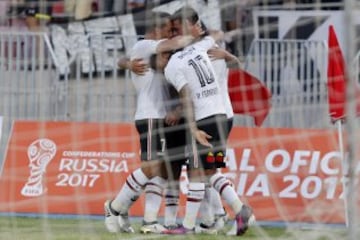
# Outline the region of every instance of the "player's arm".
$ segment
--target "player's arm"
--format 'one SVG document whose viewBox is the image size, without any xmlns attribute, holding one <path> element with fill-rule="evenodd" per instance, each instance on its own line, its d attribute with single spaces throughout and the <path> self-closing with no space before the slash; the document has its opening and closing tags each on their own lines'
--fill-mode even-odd
<svg viewBox="0 0 360 240">
<path fill-rule="evenodd" d="M 157 47 L 156 49 L 156 53 L 167 52 L 182 48 L 186 46 L 191 44 L 194 40 L 196 38 L 186 35 L 188 36 L 178 36 L 171 39 L 167 39 L 160 42 Z"/>
<path fill-rule="evenodd" d="M 208 30 L 209 35 L 213 38 L 215 42 L 218 42 L 223 41 L 225 36 L 223 31 L 219 30 Z"/>
<path fill-rule="evenodd" d="M 204 33 L 200 39 L 199 37 L 197 43 L 194 43 L 198 46 L 197 47 L 201 48 L 205 51 L 207 51 L 213 47 L 216 43 L 216 42 L 220 42 L 223 41 L 224 34 L 222 31 L 218 30 L 208 30 L 205 25 L 201 22 L 201 28 L 203 29 Z"/>
<path fill-rule="evenodd" d="M 165 117 L 165 121 L 168 125 L 172 126 L 178 124 L 178 123 L 180 119 L 183 115 L 183 107 L 180 101 L 179 94 L 177 90 L 171 85 L 169 84 L 167 88 L 167 90 L 169 97 L 169 102 L 167 110 L 167 113 Z"/>
<path fill-rule="evenodd" d="M 211 59 L 224 59 L 229 67 L 240 67 L 242 66 L 242 62 L 234 55 L 232 54 L 228 51 L 222 48 L 216 47 L 209 49 L 207 53 Z"/>
<path fill-rule="evenodd" d="M 168 111 L 167 112 L 165 117 L 165 121 L 168 125 L 172 126 L 177 125 L 179 121 L 183 114 L 183 111 L 181 103 L 180 105 L 178 105 L 172 109 Z"/>
<path fill-rule="evenodd" d="M 198 129 L 196 123 L 194 113 L 194 109 L 193 104 L 191 98 L 191 91 L 186 83 L 181 89 L 179 92 L 180 97 L 184 110 L 185 116 L 187 120 L 189 127 L 191 133 L 199 143 L 203 145 L 208 147 L 212 147 L 208 140 L 212 137 L 203 131 Z"/>
<path fill-rule="evenodd" d="M 118 62 L 118 67 L 121 69 L 127 69 L 133 72 L 138 75 L 144 75 L 147 70 L 148 72 L 149 66 L 142 60 L 144 59 L 136 58 L 132 60 L 129 59 L 129 58 L 123 57 L 125 58 L 121 58 Z"/>
<path fill-rule="evenodd" d="M 198 37 L 204 35 L 204 31 L 203 29 L 200 25 L 195 28 L 194 27 L 194 32 L 190 35 L 179 36 L 161 41 L 157 47 L 156 52 L 159 53 L 164 52 L 168 52 L 186 47 L 196 41 Z"/>
<path fill-rule="evenodd" d="M 192 134 L 199 143 L 205 146 L 212 147 L 208 140 L 212 137 L 205 132 L 198 129 L 196 123 L 193 104 L 192 99 L 192 95 L 191 90 L 188 85 L 187 80 L 182 72 L 177 69 L 180 66 L 175 62 L 171 62 L 171 58 L 170 61 L 167 65 L 164 71 L 165 76 L 168 82 L 173 85 L 178 92 L 183 111 L 188 124 L 190 130 Z"/>
<path fill-rule="evenodd" d="M 207 36 L 207 35 L 212 37 L 213 38 L 215 42 L 219 42 L 224 40 L 225 39 L 225 35 L 223 31 L 220 30 L 208 29 L 204 23 L 201 20 L 200 25 L 203 31 L 203 36 Z"/>
</svg>

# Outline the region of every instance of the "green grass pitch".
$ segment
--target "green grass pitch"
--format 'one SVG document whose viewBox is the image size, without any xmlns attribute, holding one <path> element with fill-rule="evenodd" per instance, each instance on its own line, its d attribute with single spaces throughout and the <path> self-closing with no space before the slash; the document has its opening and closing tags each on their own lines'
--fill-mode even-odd
<svg viewBox="0 0 360 240">
<path fill-rule="evenodd" d="M 145 235 L 138 233 L 140 225 L 139 223 L 133 225 L 138 232 L 134 234 L 113 234 L 106 232 L 102 219 L 89 219 L 85 218 L 73 219 L 66 219 L 62 218 L 58 219 L 41 217 L 36 218 L 30 217 L 6 217 L 0 217 L 0 240 L 45 240 L 49 239 L 53 240 L 94 240 L 139 239 L 149 239 L 168 240 L 185 239 L 185 237 L 189 240 L 208 240 L 221 239 L 225 240 L 229 239 L 241 239 L 245 240 L 252 239 L 264 240 L 271 239 L 288 239 L 304 239 L 308 240 L 312 239 L 321 240 L 344 239 L 346 235 L 346 230 L 342 228 L 338 229 L 333 229 L 329 228 L 323 229 L 306 229 L 267 227 L 253 226 L 244 236 L 238 237 L 225 236 L 222 232 L 217 235 L 185 235 L 180 236 L 158 235 L 149 234 Z"/>
</svg>

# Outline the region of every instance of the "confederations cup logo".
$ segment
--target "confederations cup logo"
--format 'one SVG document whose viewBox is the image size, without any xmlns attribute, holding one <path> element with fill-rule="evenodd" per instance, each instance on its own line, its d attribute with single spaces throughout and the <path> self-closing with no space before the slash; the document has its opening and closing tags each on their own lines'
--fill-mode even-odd
<svg viewBox="0 0 360 240">
<path fill-rule="evenodd" d="M 51 140 L 43 138 L 44 139 L 38 139 L 33 142 L 29 146 L 27 150 L 27 154 L 29 161 L 29 165 L 30 175 L 27 181 L 21 191 L 21 195 L 29 197 L 34 197 L 39 196 L 46 192 L 46 188 L 44 185 L 44 177 L 47 167 L 49 163 L 54 157 L 56 153 L 56 144 Z"/>
</svg>

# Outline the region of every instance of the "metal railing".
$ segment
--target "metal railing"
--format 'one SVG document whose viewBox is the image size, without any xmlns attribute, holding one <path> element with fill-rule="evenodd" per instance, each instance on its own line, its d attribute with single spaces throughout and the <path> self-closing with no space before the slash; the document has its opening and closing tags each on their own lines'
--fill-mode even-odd
<svg viewBox="0 0 360 240">
<path fill-rule="evenodd" d="M 327 43 L 319 41 L 261 39 L 263 40 L 254 40 L 246 57 L 246 69 L 261 80 L 270 90 L 272 94 L 272 108 L 263 126 L 270 127 L 324 128 L 330 126 L 330 119 L 328 114 L 327 91 L 326 83 L 327 81 Z"/>
<path fill-rule="evenodd" d="M 101 122 L 132 122 L 135 108 L 136 95 L 127 72 L 118 71 L 117 62 L 132 45 L 125 44 L 129 37 L 133 43 L 137 36 L 126 36 L 118 34 L 103 34 L 91 33 L 77 40 L 75 35 L 70 38 L 57 38 L 53 33 L 51 40 L 46 33 L 31 33 L 8 32 L 0 34 L 0 115 L 4 116 L 3 136 L 1 145 L 4 149 L 12 120 L 92 121 Z M 286 40 L 255 40 L 246 58 L 245 68 L 265 83 L 272 93 L 272 108 L 263 126 L 268 127 L 325 128 L 330 126 L 330 119 L 328 113 L 326 80 L 327 58 L 327 45 L 323 42 Z M 253 126 L 252 120 L 239 115 L 236 119 L 235 125 Z M 66 46 L 65 41 L 71 41 L 74 46 Z M 85 48 L 78 47 L 83 40 Z"/>
<path fill-rule="evenodd" d="M 50 40 L 47 33 L 41 33 L 1 32 L 0 37 L 0 114 L 3 118 L 3 134 L 0 147 L 0 154 L 1 160 L 13 120 L 62 121 L 85 121 L 108 122 L 132 122 L 135 105 L 135 93 L 127 73 L 119 71 L 117 65 L 118 59 L 125 55 L 125 49 L 118 45 L 119 41 L 126 42 L 128 38 L 121 35 L 91 34 L 86 37 L 87 44 L 85 49 L 76 49 L 69 54 L 69 49 L 60 49 L 55 47 L 54 38 Z M 57 51 L 63 51 L 68 58 L 65 63 Z M 128 36 L 134 39 L 138 36 Z"/>
<path fill-rule="evenodd" d="M 58 49 L 53 47 L 54 38 L 51 42 L 46 33 L 14 33 L 10 32 L 0 34 L 0 82 L 1 100 L 0 111 L 4 116 L 15 119 L 64 120 L 89 121 L 130 121 L 129 113 L 118 114 L 121 108 L 131 109 L 132 95 L 133 90 L 128 77 L 123 73 L 119 72 L 117 65 L 118 60 L 125 55 L 122 47 L 119 48 L 117 43 L 121 42 L 126 37 L 119 35 L 90 35 L 86 37 L 87 44 L 86 48 L 73 51 L 66 63 L 59 58 Z M 125 106 L 119 104 L 125 101 Z"/>
</svg>

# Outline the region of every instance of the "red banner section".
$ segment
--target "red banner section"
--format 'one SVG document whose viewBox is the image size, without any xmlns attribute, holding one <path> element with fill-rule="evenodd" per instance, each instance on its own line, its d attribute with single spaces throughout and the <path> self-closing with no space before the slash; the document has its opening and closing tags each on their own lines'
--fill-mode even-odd
<svg viewBox="0 0 360 240">
<path fill-rule="evenodd" d="M 7 212 L 35 213 L 74 214 L 103 214 L 103 203 L 105 199 L 114 197 L 129 173 L 135 168 L 139 166 L 139 153 L 138 136 L 136 131 L 131 124 L 107 124 L 85 123 L 53 122 L 14 122 L 0 181 L 0 188 L 2 193 L 0 197 L 0 210 Z M 135 214 L 141 214 L 140 210 Z"/>
<path fill-rule="evenodd" d="M 105 200 L 115 196 L 129 173 L 140 165 L 138 135 L 132 124 L 109 124 L 57 122 L 31 122 L 19 121 L 14 123 L 0 180 L 0 212 L 63 214 L 103 214 L 103 204 Z M 247 128 L 235 127 L 231 133 L 227 157 L 228 169 L 224 172 L 233 181 L 238 194 L 244 202 L 248 202 L 254 209 L 257 219 L 264 221 L 314 222 L 319 223 L 344 223 L 343 181 L 340 155 L 335 131 L 325 130 Z M 143 216 L 143 199 L 139 200 L 131 210 L 131 215 Z M 358 177 L 360 168 L 358 163 L 356 172 Z M 186 192 L 186 186 L 183 181 L 182 188 Z"/>
<path fill-rule="evenodd" d="M 238 195 L 245 201 L 249 201 L 250 205 L 253 206 L 257 219 L 273 221 L 308 222 L 335 223 L 345 223 L 344 212 L 342 165 L 341 157 L 338 147 L 336 132 L 324 130 L 287 129 L 235 128 L 231 135 L 230 146 L 228 153 L 228 176 L 234 181 Z"/>
</svg>

